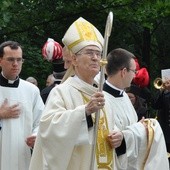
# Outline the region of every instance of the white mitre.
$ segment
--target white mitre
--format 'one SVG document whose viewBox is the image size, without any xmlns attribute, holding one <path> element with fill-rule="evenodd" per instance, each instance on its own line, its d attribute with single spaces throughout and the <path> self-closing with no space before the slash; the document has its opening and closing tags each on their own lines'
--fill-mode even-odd
<svg viewBox="0 0 170 170">
<path fill-rule="evenodd" d="M 91 24 L 91 23 L 84 19 L 84 18 L 81 17 L 75 21 L 68 29 L 65 34 L 62 40 L 63 44 L 69 48 L 73 53 L 77 53 L 79 51 L 83 48 L 89 45 L 94 45 L 98 47 L 102 52 L 103 48 L 103 44 L 104 40 L 103 37 L 96 27 Z"/>
</svg>

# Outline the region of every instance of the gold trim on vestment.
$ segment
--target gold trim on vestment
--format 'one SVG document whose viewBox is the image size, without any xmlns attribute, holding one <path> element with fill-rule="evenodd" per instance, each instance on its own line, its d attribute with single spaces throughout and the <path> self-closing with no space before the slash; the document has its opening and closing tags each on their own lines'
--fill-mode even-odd
<svg viewBox="0 0 170 170">
<path fill-rule="evenodd" d="M 108 121 L 107 123 L 106 113 L 104 109 L 102 109 L 102 113 L 101 111 L 100 116 L 98 130 L 97 142 L 96 149 L 96 158 L 98 169 L 105 170 L 112 170 L 113 168 L 113 150 L 109 144 L 107 140 L 107 137 L 109 134 Z M 88 97 L 83 94 L 82 94 L 84 102 L 87 103 L 89 101 Z M 93 121 L 95 124 L 95 114 L 92 115 Z"/>
<path fill-rule="evenodd" d="M 107 121 L 106 115 L 104 110 L 102 110 L 104 114 L 100 117 L 99 121 L 98 134 L 96 150 L 96 156 L 98 167 L 98 169 L 106 169 L 110 170 L 112 169 L 113 155 L 113 150 L 109 144 L 107 140 L 107 137 L 109 134 L 108 126 Z"/>
<path fill-rule="evenodd" d="M 147 125 L 147 134 L 148 132 L 147 137 L 147 149 L 146 154 L 143 165 L 142 170 L 144 170 L 145 165 L 149 155 L 150 151 L 154 136 L 154 131 L 153 127 L 155 126 L 153 122 L 149 119 L 145 119 L 144 121 Z"/>
</svg>

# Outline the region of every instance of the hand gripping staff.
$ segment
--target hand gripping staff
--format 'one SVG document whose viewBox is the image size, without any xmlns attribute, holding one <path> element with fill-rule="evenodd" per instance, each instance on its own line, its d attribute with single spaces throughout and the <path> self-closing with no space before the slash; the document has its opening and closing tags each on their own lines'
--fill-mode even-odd
<svg viewBox="0 0 170 170">
<path fill-rule="evenodd" d="M 108 45 L 108 40 L 111 33 L 113 20 L 113 13 L 111 12 L 109 12 L 106 23 L 104 39 L 104 43 L 103 52 L 102 58 L 100 62 L 101 68 L 100 80 L 99 85 L 99 91 L 102 91 L 103 87 L 104 80 L 105 76 L 105 66 L 107 63 L 107 58 L 106 60 Z M 95 157 L 96 147 L 97 137 L 98 131 L 98 127 L 100 116 L 100 110 L 97 110 L 99 111 L 95 113 L 95 119 L 94 130 L 93 141 L 92 152 L 91 159 L 90 170 L 93 170 L 94 168 Z"/>
</svg>

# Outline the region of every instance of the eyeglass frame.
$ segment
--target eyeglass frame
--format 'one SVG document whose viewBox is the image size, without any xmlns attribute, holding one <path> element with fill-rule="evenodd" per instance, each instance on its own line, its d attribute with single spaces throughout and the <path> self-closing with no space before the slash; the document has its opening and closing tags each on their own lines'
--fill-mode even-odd
<svg viewBox="0 0 170 170">
<path fill-rule="evenodd" d="M 25 63 L 23 62 L 26 61 L 22 58 L 16 58 L 12 57 L 8 57 L 6 58 L 2 58 L 2 59 L 7 61 L 8 62 L 12 64 L 16 62 L 15 61 L 19 64 Z"/>
<path fill-rule="evenodd" d="M 131 71 L 135 74 L 139 73 L 137 72 L 139 71 L 135 70 L 129 68 L 125 68 L 130 71 Z"/>
</svg>

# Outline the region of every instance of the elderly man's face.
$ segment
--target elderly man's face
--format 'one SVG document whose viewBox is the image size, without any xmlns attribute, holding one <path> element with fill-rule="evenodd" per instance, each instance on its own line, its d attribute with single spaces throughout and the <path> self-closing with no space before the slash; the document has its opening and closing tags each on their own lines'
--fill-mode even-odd
<svg viewBox="0 0 170 170">
<path fill-rule="evenodd" d="M 96 46 L 87 46 L 77 53 L 76 53 L 75 57 L 73 61 L 73 66 L 74 64 L 75 69 L 80 76 L 88 77 L 89 76 L 93 78 L 97 75 L 100 69 L 101 50 Z"/>
</svg>

